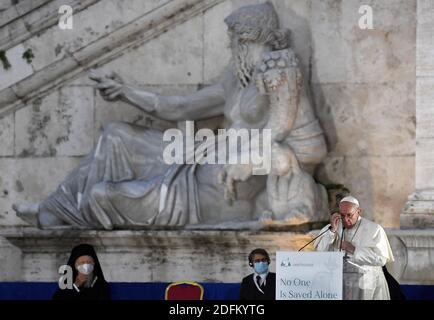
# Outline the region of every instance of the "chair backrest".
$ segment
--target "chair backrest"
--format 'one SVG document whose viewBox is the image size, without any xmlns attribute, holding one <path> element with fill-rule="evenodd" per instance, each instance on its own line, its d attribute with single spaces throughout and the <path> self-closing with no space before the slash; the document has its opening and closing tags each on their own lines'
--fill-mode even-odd
<svg viewBox="0 0 434 320">
<path fill-rule="evenodd" d="M 165 294 L 165 300 L 203 300 L 204 291 L 203 286 L 198 283 L 194 282 L 176 282 L 170 284 L 166 287 Z"/>
</svg>

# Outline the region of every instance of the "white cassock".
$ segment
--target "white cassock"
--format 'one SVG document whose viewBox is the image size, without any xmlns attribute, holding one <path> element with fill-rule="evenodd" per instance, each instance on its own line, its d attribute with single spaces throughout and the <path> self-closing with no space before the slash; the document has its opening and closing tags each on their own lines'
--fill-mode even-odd
<svg viewBox="0 0 434 320">
<path fill-rule="evenodd" d="M 383 228 L 379 225 L 365 218 L 359 217 L 357 222 L 352 229 L 344 229 L 344 235 L 343 240 L 351 243 L 355 248 L 354 254 L 347 253 L 349 264 L 360 271 L 360 275 L 357 282 L 351 285 L 359 290 L 357 297 L 364 300 L 390 300 L 390 296 L 387 283 L 382 268 L 388 261 L 394 261 L 393 254 L 386 234 Z M 317 251 L 339 251 L 342 231 L 342 223 L 339 223 L 338 230 L 334 233 L 330 230 L 315 241 L 314 245 Z M 321 230 L 322 233 L 329 228 L 330 224 Z"/>
</svg>

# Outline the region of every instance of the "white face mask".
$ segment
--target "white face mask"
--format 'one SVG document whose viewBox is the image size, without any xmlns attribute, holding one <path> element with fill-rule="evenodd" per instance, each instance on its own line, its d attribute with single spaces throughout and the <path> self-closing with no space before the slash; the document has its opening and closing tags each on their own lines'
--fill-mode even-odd
<svg viewBox="0 0 434 320">
<path fill-rule="evenodd" d="M 88 275 L 94 270 L 94 266 L 95 265 L 86 263 L 78 266 L 77 269 L 81 274 Z"/>
</svg>

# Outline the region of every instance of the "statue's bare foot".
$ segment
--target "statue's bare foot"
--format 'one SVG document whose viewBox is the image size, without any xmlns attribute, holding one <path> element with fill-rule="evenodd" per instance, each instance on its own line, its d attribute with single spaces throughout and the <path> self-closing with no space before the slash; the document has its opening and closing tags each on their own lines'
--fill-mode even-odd
<svg viewBox="0 0 434 320">
<path fill-rule="evenodd" d="M 38 226 L 39 203 L 31 203 L 29 204 L 13 204 L 12 207 L 16 212 L 16 215 L 23 220 L 33 226 Z"/>
</svg>

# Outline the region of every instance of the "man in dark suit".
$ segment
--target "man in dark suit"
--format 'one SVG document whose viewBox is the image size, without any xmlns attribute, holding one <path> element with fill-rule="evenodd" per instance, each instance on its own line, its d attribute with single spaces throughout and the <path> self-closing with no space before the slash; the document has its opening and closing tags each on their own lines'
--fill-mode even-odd
<svg viewBox="0 0 434 320">
<path fill-rule="evenodd" d="M 248 258 L 249 262 L 249 266 L 253 268 L 255 272 L 243 278 L 240 291 L 240 300 L 275 300 L 276 274 L 269 271 L 270 259 L 266 250 L 259 248 L 257 248 L 250 253 Z"/>
</svg>

